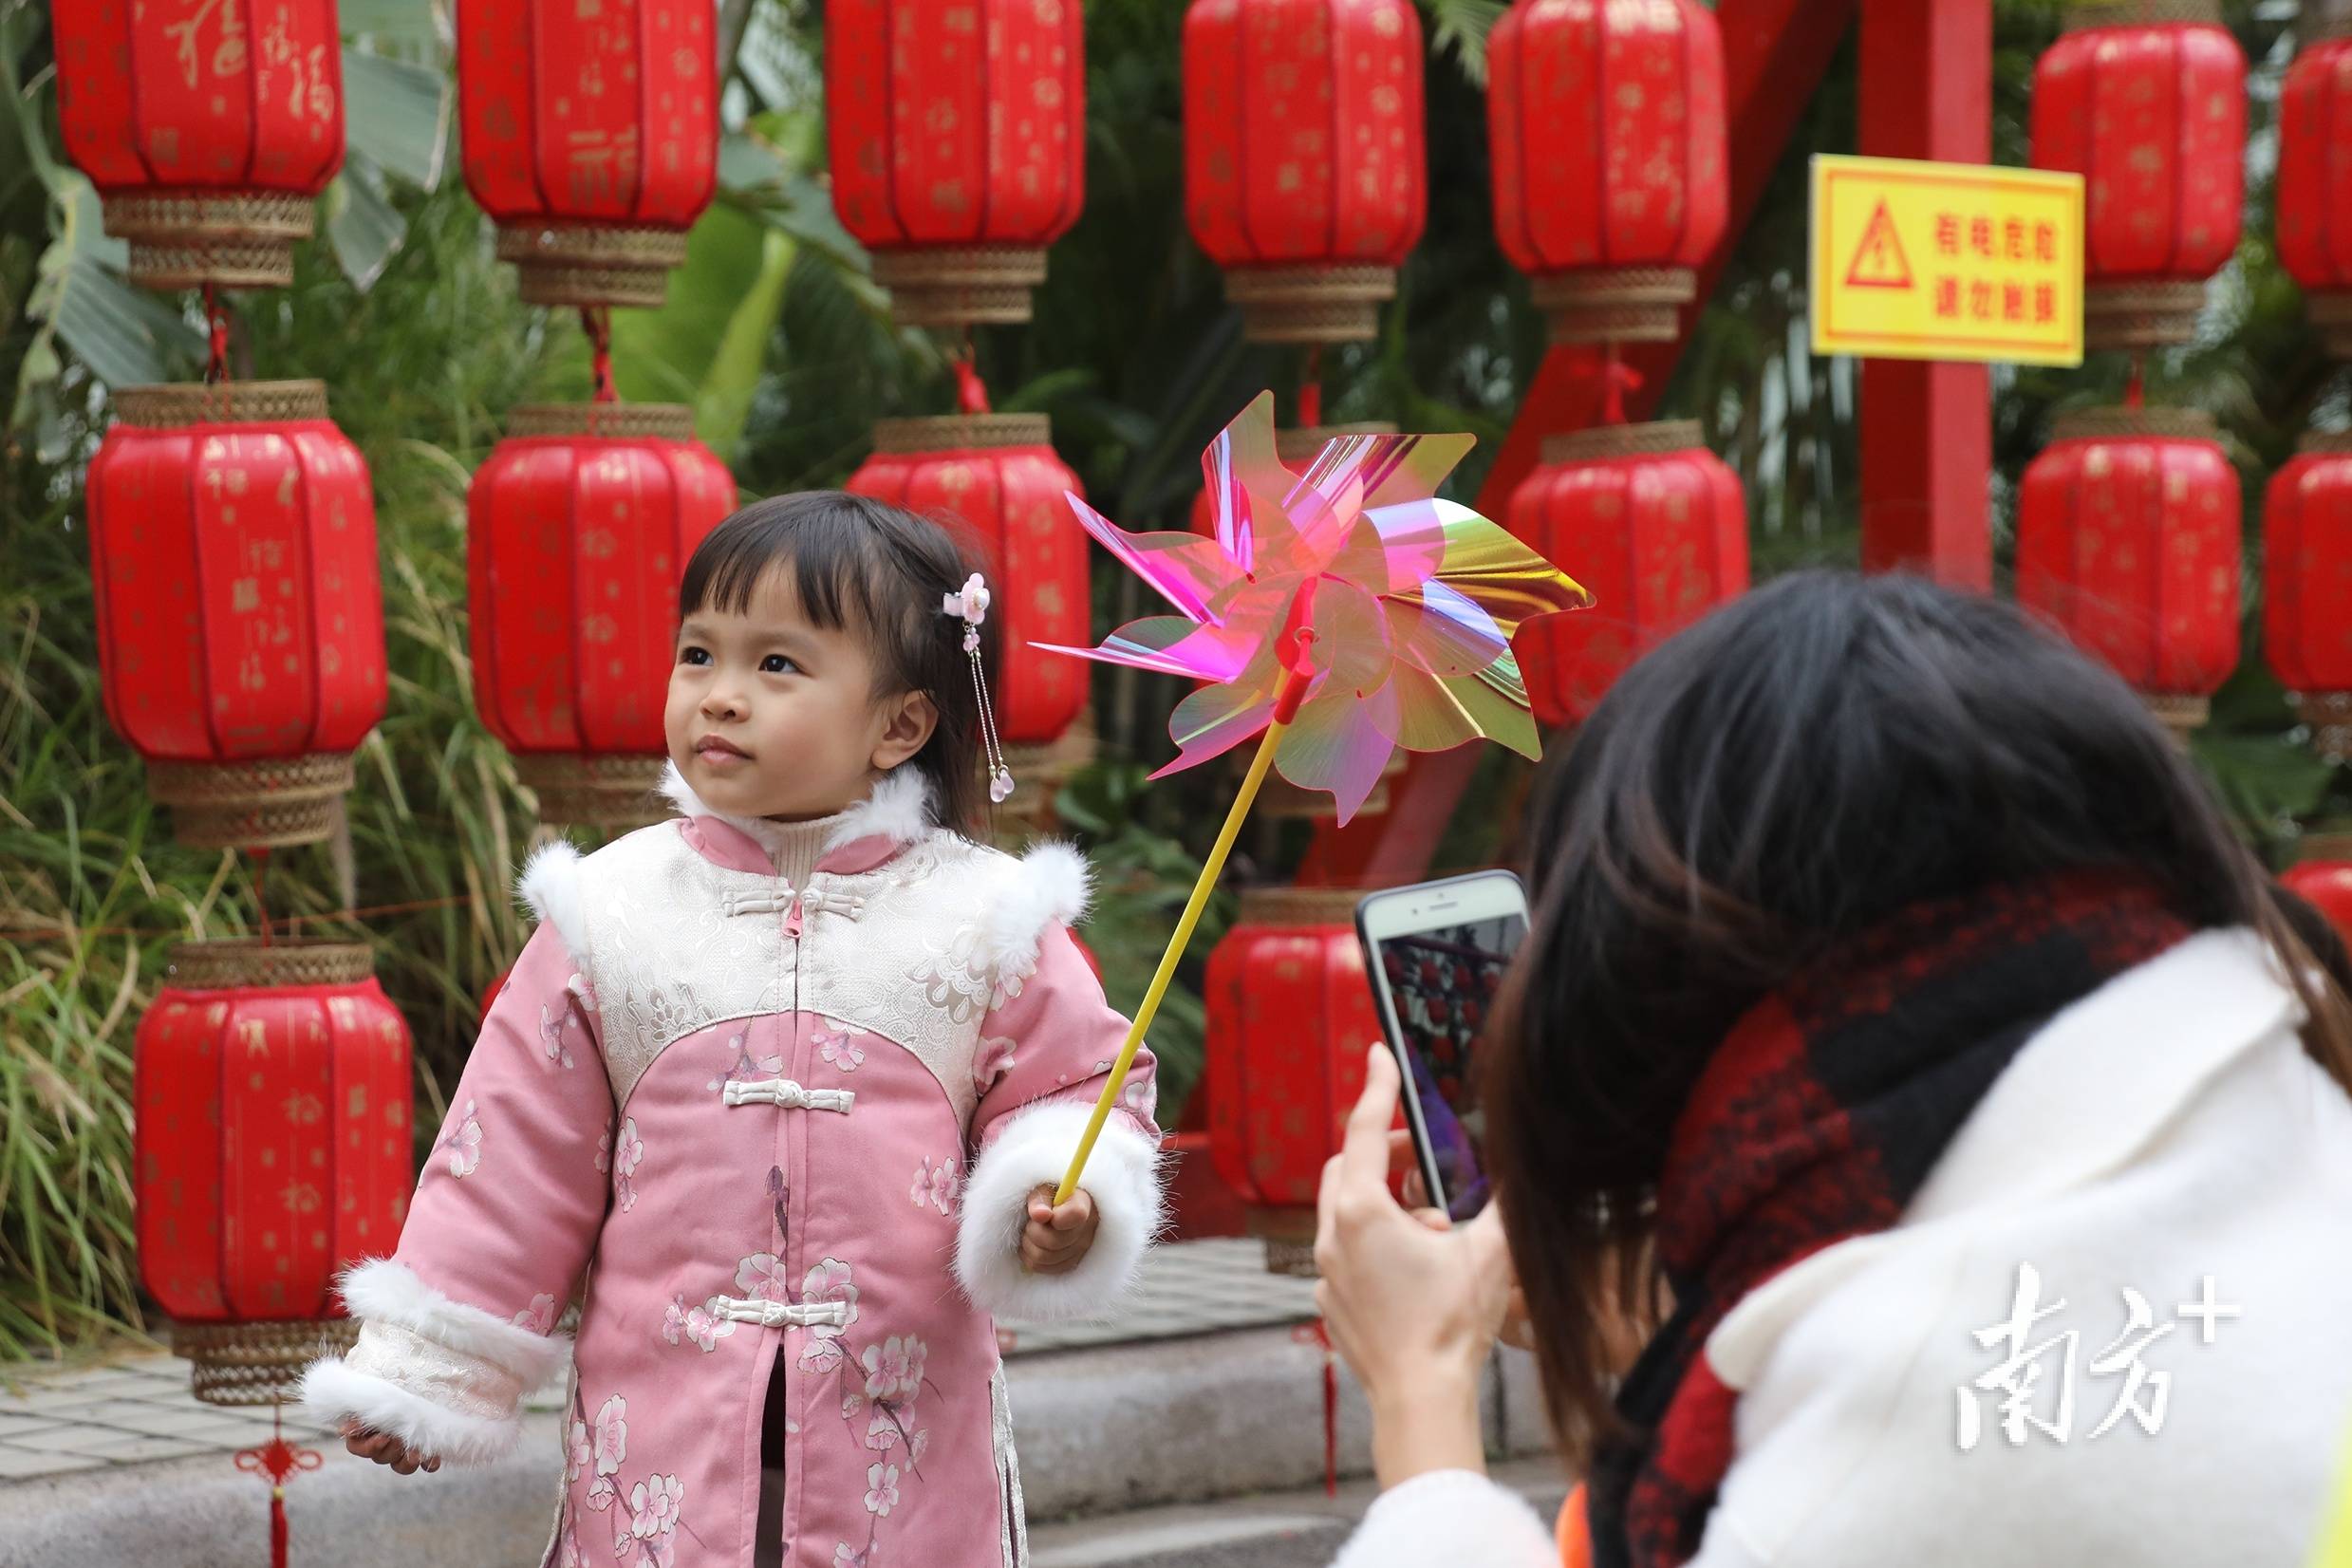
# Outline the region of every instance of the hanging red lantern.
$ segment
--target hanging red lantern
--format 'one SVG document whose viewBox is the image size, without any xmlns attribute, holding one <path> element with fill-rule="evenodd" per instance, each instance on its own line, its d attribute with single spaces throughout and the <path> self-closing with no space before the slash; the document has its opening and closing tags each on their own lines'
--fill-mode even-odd
<svg viewBox="0 0 2352 1568">
<path fill-rule="evenodd" d="M 621 825 L 646 820 L 666 751 L 663 714 L 675 650 L 679 584 L 694 549 L 734 508 L 737 488 L 723 463 L 692 438 L 692 411 L 679 405 L 600 403 L 523 407 L 473 480 L 469 493 L 469 593 L 476 703 L 485 724 L 515 756 L 519 776 L 536 792 L 543 821 Z"/>
<path fill-rule="evenodd" d="M 316 842 L 331 832 L 337 798 L 351 787 L 352 754 L 385 711 L 387 679 L 369 473 L 359 452 L 327 419 L 325 387 L 316 381 L 123 388 L 86 482 L 103 697 L 113 728 L 147 759 L 151 793 L 173 810 L 176 837 L 196 847 L 259 847 Z"/>
<path fill-rule="evenodd" d="M 2020 605 L 2047 616 L 2083 650 L 2104 661 L 2144 695 L 2159 718 L 2182 732 L 2205 722 L 2209 698 L 2235 668 L 2239 654 L 2241 505 L 2238 478 L 2204 413 L 2186 409 L 2108 408 L 2061 418 L 2050 444 L 2028 467 L 2020 491 L 2015 592 Z"/>
<path fill-rule="evenodd" d="M 2342 857 L 2352 852 L 2352 841 L 2340 834 L 2321 834 L 2306 840 L 2304 847 L 2306 857 L 2279 875 L 2279 883 L 2315 906 L 2348 945 L 2352 945 L 2352 861 Z"/>
<path fill-rule="evenodd" d="M 1566 563 L 1596 596 L 1593 607 L 1578 615 L 1547 617 L 1523 628 L 1516 646 L 1533 708 L 1540 723 L 1556 727 L 1581 722 L 1622 671 L 1643 653 L 1747 588 L 1750 566 L 1743 491 L 1737 476 L 1704 447 L 1694 421 L 1607 425 L 1546 439 L 1541 462 L 1513 493 L 1506 526 L 1522 542 L 1556 563 Z"/>
<path fill-rule="evenodd" d="M 1092 755 L 1092 738 L 1078 722 L 1086 710 L 1089 685 L 1084 663 L 1039 651 L 1033 644 L 1083 644 L 1088 641 L 1092 609 L 1087 542 L 1065 497 L 1082 487 L 1051 446 L 1050 421 L 1042 415 L 972 413 L 876 421 L 874 454 L 849 477 L 845 489 L 929 515 L 947 514 L 968 529 L 992 588 L 991 618 L 1000 624 L 1000 666 L 991 679 L 997 722 L 1017 787 L 1006 811 L 1024 821 L 1049 807 L 1060 782 Z"/>
<path fill-rule="evenodd" d="M 669 271 L 685 260 L 687 233 L 715 193 L 719 133 L 715 11 L 708 0 L 582 0 L 558 6 L 544 0 L 461 0 L 456 28 L 463 166 L 468 189 L 498 227 L 497 254 L 519 265 L 521 297 L 541 305 L 661 307 Z"/>
<path fill-rule="evenodd" d="M 845 227 L 872 253 L 874 278 L 889 289 L 901 324 L 949 327 L 1030 320 L 1029 290 L 1045 280 L 1045 250 L 1073 224 L 1083 202 L 1085 135 L 1083 22 L 1079 0 L 831 0 L 826 12 L 827 129 L 834 207 Z"/>
<path fill-rule="evenodd" d="M 59 0 L 52 8 L 60 124 L 66 152 L 99 191 L 105 231 L 129 243 L 128 274 L 135 282 L 159 289 L 286 286 L 292 281 L 292 245 L 312 233 L 315 199 L 342 166 L 345 139 L 336 0 L 278 0 L 268 7 L 229 3 L 141 4 L 132 0 Z"/>
<path fill-rule="evenodd" d="M 1382 1036 L 1353 921 L 1359 892 L 1343 889 L 1268 888 L 1242 892 L 1239 921 L 1209 956 L 1204 993 L 1207 1019 L 1204 1066 L 1212 1160 L 1221 1178 L 1247 1204 L 1247 1229 L 1265 1241 L 1268 1269 L 1276 1273 L 1312 1274 L 1316 1197 L 1324 1165 L 1336 1150 L 1347 1115 L 1363 1089 L 1367 1048 Z"/>
<path fill-rule="evenodd" d="M 1242 308 L 1245 337 L 1261 343 L 1323 343 L 1371 340 L 1377 332 L 1377 306 L 1395 294 L 1395 271 L 1423 233 L 1427 206 L 1421 25 L 1410 0 L 1194 0 L 1184 22 L 1183 63 L 1186 211 L 1193 237 L 1225 273 L 1227 296 Z"/>
<path fill-rule="evenodd" d="M 1679 308 L 1695 297 L 1695 272 L 1722 238 L 1727 219 L 1727 140 L 1722 46 L 1715 17 L 1691 0 L 1652 0 L 1641 6 L 1552 4 L 1550 0 L 1521 0 L 1494 27 L 1488 42 L 1488 103 L 1496 228 L 1512 264 L 1533 276 L 1535 303 L 1548 314 L 1554 342 L 1672 341 Z"/>
<path fill-rule="evenodd" d="M 2352 14 L 2325 17 L 2307 9 L 2305 17 L 2320 21 L 2316 36 L 2307 34 L 2286 75 L 2280 101 L 2276 212 L 2277 245 L 2281 264 L 2304 289 L 2311 319 L 2337 358 L 2352 358 L 2352 236 L 2340 215 L 2352 208 Z"/>
<path fill-rule="evenodd" d="M 413 1185 L 409 1032 L 372 977 L 370 950 L 362 943 L 221 942 L 184 944 L 175 950 L 165 984 L 140 1024 L 135 1044 L 135 1161 L 141 1284 L 175 1323 L 175 1349 L 193 1361 L 196 1396 L 219 1405 L 265 1404 L 294 1396 L 303 1368 L 318 1354 L 348 1348 L 356 1326 L 344 1316 L 333 1288 L 338 1273 L 366 1257 L 388 1252 L 399 1237 Z"/>
<path fill-rule="evenodd" d="M 2271 669 L 2289 691 L 2318 752 L 2332 761 L 2352 756 L 2352 434 L 2306 435 L 2296 455 L 2270 481 L 2265 502 L 2263 591 L 2265 654 Z"/>
<path fill-rule="evenodd" d="M 2207 279 L 2231 256 L 2240 235 L 2247 102 L 2247 63 L 2212 0 L 2092 0 L 2068 11 L 2064 33 L 2038 62 L 2032 97 L 2030 155 L 2035 167 L 2081 174 L 2085 182 L 2085 334 L 2092 348 L 2131 349 L 2185 342 L 2193 335 Z"/>
</svg>

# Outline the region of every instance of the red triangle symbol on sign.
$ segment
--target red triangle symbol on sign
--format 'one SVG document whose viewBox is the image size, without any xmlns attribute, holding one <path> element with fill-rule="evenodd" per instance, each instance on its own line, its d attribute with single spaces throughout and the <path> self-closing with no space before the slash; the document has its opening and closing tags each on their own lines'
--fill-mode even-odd
<svg viewBox="0 0 2352 1568">
<path fill-rule="evenodd" d="M 1881 197 L 1867 226 L 1844 281 L 1849 287 L 1907 289 L 1913 287 L 1913 279 L 1886 203 Z"/>
</svg>

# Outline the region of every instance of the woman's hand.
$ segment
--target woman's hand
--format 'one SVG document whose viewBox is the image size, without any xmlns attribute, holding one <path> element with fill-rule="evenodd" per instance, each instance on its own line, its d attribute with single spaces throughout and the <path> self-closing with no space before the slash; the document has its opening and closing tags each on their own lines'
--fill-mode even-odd
<svg viewBox="0 0 2352 1568">
<path fill-rule="evenodd" d="M 364 1427 L 355 1418 L 346 1418 L 339 1428 L 348 1451 L 356 1455 L 391 1467 L 399 1474 L 407 1475 L 421 1469 L 431 1474 L 441 1466 L 439 1457 L 426 1455 L 413 1448 L 397 1437 Z"/>
<path fill-rule="evenodd" d="M 1367 1390 L 1374 1415 L 1374 1464 L 1384 1488 L 1438 1468 L 1484 1469 L 1484 1453 L 1479 1420 L 1479 1379 L 1509 1305 L 1513 1280 L 1498 1211 L 1493 1205 L 1459 1230 L 1405 1210 L 1389 1191 L 1390 1137 L 1401 1085 L 1391 1052 L 1382 1045 L 1372 1050 L 1365 1092 L 1349 1118 L 1342 1152 L 1326 1166 L 1319 1199 L 1317 1302 L 1337 1349 Z"/>
</svg>

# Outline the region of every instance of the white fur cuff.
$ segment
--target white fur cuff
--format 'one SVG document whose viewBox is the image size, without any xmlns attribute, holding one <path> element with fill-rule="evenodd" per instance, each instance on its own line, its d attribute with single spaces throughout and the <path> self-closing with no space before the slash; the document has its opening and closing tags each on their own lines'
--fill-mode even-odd
<svg viewBox="0 0 2352 1568">
<path fill-rule="evenodd" d="M 1157 1148 L 1122 1113 L 1113 1113 L 1092 1153 L 1080 1185 L 1093 1198 L 1100 1223 L 1093 1244 L 1075 1271 L 1058 1276 L 1032 1275 L 1021 1266 L 1018 1240 L 1027 1220 L 1027 1196 L 1038 1185 L 1059 1182 L 1090 1118 L 1091 1107 L 1057 1102 L 1018 1113 L 977 1160 L 963 1189 L 956 1261 L 957 1276 L 973 1304 L 994 1316 L 1041 1322 L 1076 1320 L 1104 1316 L 1133 1289 L 1145 1252 L 1163 1226 L 1164 1209 Z"/>
<path fill-rule="evenodd" d="M 308 1367 L 300 1385 L 303 1414 L 323 1426 L 338 1428 L 346 1417 L 356 1418 L 364 1428 L 396 1436 L 420 1456 L 438 1458 L 456 1465 L 490 1465 L 513 1452 L 523 1432 L 518 1411 L 495 1417 L 456 1409 L 415 1391 L 393 1377 L 364 1371 L 339 1357 L 327 1357 Z"/>
</svg>

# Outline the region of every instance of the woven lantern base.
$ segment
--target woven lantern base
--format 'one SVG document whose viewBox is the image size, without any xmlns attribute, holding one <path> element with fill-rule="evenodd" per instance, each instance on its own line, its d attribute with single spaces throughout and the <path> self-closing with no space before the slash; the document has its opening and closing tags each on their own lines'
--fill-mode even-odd
<svg viewBox="0 0 2352 1568">
<path fill-rule="evenodd" d="M 129 244 L 127 274 L 132 282 L 159 289 L 196 289 L 207 284 L 233 288 L 285 288 L 293 282 L 292 246 L 313 233 L 314 196 L 274 193 L 201 194 L 143 192 L 102 197 L 104 232 Z"/>
<path fill-rule="evenodd" d="M 991 414 L 951 415 L 878 419 L 874 424 L 874 449 L 877 453 L 902 455 L 1051 445 L 1050 417 L 1042 414 Z"/>
<path fill-rule="evenodd" d="M 2352 692 L 2292 693 L 2289 699 L 2301 723 L 2310 729 L 2309 743 L 2315 754 L 2329 763 L 2342 763 L 2352 757 Z"/>
<path fill-rule="evenodd" d="M 1553 344 L 1672 342 L 1677 335 L 1680 308 L 1696 298 L 1696 275 L 1690 269 L 1662 268 L 1583 271 L 1539 276 L 1532 283 L 1534 304 L 1546 314 Z"/>
<path fill-rule="evenodd" d="M 2222 25 L 2223 15 L 2219 0 L 2070 0 L 2063 12 L 2063 31 L 2070 32 L 2118 27 L 2144 27 L 2174 24 Z"/>
<path fill-rule="evenodd" d="M 2093 351 L 2134 351 L 2177 345 L 2191 341 L 2205 302 L 2205 283 L 2164 281 L 2086 286 L 2084 301 L 2085 345 Z"/>
<path fill-rule="evenodd" d="M 1315 1257 L 1317 1212 L 1310 1208 L 1250 1209 L 1245 1215 L 1246 1233 L 1263 1242 L 1266 1272 L 1277 1275 L 1308 1279 L 1319 1278 Z"/>
<path fill-rule="evenodd" d="M 359 1324 L 355 1319 L 338 1319 L 218 1323 L 175 1323 L 172 1333 L 173 1350 L 192 1362 L 192 1389 L 197 1400 L 216 1406 L 240 1407 L 267 1406 L 298 1399 L 304 1369 L 323 1355 L 346 1353 L 357 1341 Z"/>
<path fill-rule="evenodd" d="M 564 225 L 499 228 L 496 257 L 518 265 L 520 297 L 529 304 L 560 307 L 610 307 L 658 308 L 664 303 L 669 271 L 686 260 L 686 236 L 682 231 L 643 227 Z"/>
<path fill-rule="evenodd" d="M 151 797 L 171 810 L 174 836 L 181 843 L 198 849 L 263 849 L 321 842 L 332 835 L 339 798 L 351 789 L 355 772 L 350 755 L 312 754 L 293 757 L 255 759 L 229 763 L 149 762 L 148 779 Z"/>
<path fill-rule="evenodd" d="M 1056 798 L 1073 775 L 1095 759 L 1099 747 L 1091 714 L 1083 714 L 1063 737 L 1047 744 L 1007 744 L 1004 748 L 1005 761 L 1017 784 L 1014 793 L 996 807 L 996 838 L 1009 846 L 1025 838 L 1052 831 L 1057 826 Z"/>
<path fill-rule="evenodd" d="M 1541 459 L 1545 465 L 1573 464 L 1635 457 L 1657 456 L 1701 448 L 1705 445 L 1697 420 L 1665 420 L 1599 426 L 1546 437 L 1541 445 Z"/>
<path fill-rule="evenodd" d="M 1395 295 L 1396 275 L 1393 268 L 1374 266 L 1241 267 L 1225 271 L 1226 297 L 1242 311 L 1244 339 L 1256 343 L 1317 345 L 1374 340 L 1378 333 L 1378 308 Z"/>
<path fill-rule="evenodd" d="M 2210 719 L 2210 701 L 2206 697 L 2173 694 L 2146 694 L 2144 699 L 2151 712 L 2184 748 L 2188 745 L 2190 737 Z"/>
<path fill-rule="evenodd" d="M 514 756 L 518 779 L 537 796 L 541 822 L 611 828 L 635 828 L 660 821 L 669 814 L 656 794 L 663 771 L 663 758 L 630 756 L 587 756 L 571 754 L 525 754 Z"/>
<path fill-rule="evenodd" d="M 873 277 L 891 294 L 893 315 L 901 325 L 953 328 L 968 325 L 1027 323 L 1032 315 L 1030 291 L 1046 281 L 1046 252 L 1040 248 L 972 247 L 873 252 Z"/>
<path fill-rule="evenodd" d="M 686 441 L 694 439 L 694 411 L 685 405 L 644 402 L 590 402 L 584 403 L 522 405 L 509 412 L 507 434 L 512 438 L 580 436 L 607 439 L 653 439 Z"/>
<path fill-rule="evenodd" d="M 167 961 L 166 981 L 177 990 L 204 991 L 354 985 L 370 978 L 374 971 L 373 952 L 365 943 L 300 939 L 281 940 L 234 939 L 179 943 L 172 948 Z"/>
</svg>

